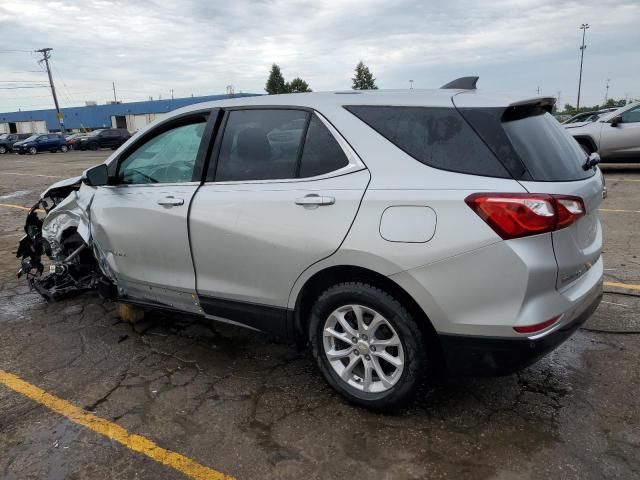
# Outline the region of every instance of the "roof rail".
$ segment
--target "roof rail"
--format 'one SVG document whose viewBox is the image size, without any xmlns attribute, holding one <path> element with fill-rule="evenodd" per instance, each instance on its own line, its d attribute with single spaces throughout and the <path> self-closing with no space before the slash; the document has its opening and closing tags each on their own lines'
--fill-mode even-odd
<svg viewBox="0 0 640 480">
<path fill-rule="evenodd" d="M 442 89 L 461 89 L 476 90 L 476 84 L 479 78 L 478 76 L 468 76 L 466 77 L 461 77 L 454 80 L 440 87 Z"/>
</svg>

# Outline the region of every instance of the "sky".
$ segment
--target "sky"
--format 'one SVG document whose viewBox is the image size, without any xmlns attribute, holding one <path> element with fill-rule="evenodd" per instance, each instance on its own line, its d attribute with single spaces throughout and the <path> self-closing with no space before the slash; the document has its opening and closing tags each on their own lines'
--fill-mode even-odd
<svg viewBox="0 0 640 480">
<path fill-rule="evenodd" d="M 262 93 L 271 65 L 277 62 L 287 80 L 302 76 L 314 91 L 350 89 L 354 66 L 362 59 L 372 71 L 380 88 L 408 88 L 412 79 L 414 88 L 436 88 L 452 79 L 468 75 L 479 75 L 478 88 L 527 98 L 539 94 L 560 97 L 560 104 L 576 104 L 582 23 L 587 23 L 581 105 L 603 103 L 608 79 L 610 80 L 609 98 L 640 97 L 640 0 L 428 0 L 366 0 L 251 0 L 1 0 L 0 5 L 0 112 L 53 107 L 47 78 L 35 49 L 53 47 L 51 62 L 61 107 L 83 105 L 85 101 L 105 102 L 113 99 L 112 81 L 119 101 L 131 101 L 161 98 L 177 97 L 223 93 L 229 84 L 237 91 Z"/>
</svg>

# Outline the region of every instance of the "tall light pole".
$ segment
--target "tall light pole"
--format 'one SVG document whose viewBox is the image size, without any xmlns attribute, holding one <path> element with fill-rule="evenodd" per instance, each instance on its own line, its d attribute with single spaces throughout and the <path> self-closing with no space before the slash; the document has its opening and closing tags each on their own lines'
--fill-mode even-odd
<svg viewBox="0 0 640 480">
<path fill-rule="evenodd" d="M 579 79 L 578 92 L 576 108 L 576 113 L 579 109 L 580 105 L 581 84 L 582 78 L 583 63 L 584 53 L 585 48 L 586 50 L 585 39 L 586 29 L 590 28 L 589 24 L 583 23 L 579 28 L 583 31 L 582 38 L 582 44 L 580 48 L 581 52 L 581 57 L 580 68 Z"/>
<path fill-rule="evenodd" d="M 606 87 L 605 100 L 605 105 L 607 104 L 608 98 L 608 93 L 610 86 L 610 79 L 607 79 Z"/>
<path fill-rule="evenodd" d="M 35 51 L 42 54 L 44 58 L 39 62 L 44 62 L 46 67 L 51 89 L 56 110 L 57 116 L 61 129 L 61 133 L 65 133 L 64 121 L 62 113 L 60 111 L 59 105 L 52 77 L 49 63 L 50 53 L 52 50 L 52 48 L 44 48 Z"/>
</svg>

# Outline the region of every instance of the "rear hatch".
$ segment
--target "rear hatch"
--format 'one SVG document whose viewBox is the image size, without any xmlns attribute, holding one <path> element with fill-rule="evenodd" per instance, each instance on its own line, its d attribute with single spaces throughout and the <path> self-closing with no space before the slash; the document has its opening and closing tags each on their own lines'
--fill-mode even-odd
<svg viewBox="0 0 640 480">
<path fill-rule="evenodd" d="M 602 230 L 597 211 L 603 197 L 603 180 L 601 172 L 596 168 L 583 169 L 587 156 L 584 151 L 566 131 L 549 113 L 555 99 L 541 98 L 520 102 L 504 107 L 465 107 L 464 95 L 453 96 L 454 103 L 462 115 L 519 183 L 529 192 L 580 197 L 584 203 L 585 214 L 569 225 L 552 233 L 553 246 L 558 268 L 556 287 L 560 289 L 566 288 L 579 279 L 600 257 L 602 246 Z"/>
</svg>

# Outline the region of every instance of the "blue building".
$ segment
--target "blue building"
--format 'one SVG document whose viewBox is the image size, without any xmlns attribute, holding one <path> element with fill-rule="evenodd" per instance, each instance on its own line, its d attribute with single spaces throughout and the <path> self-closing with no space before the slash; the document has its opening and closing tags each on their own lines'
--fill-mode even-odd
<svg viewBox="0 0 640 480">
<path fill-rule="evenodd" d="M 157 117 L 165 113 L 187 105 L 236 97 L 254 96 L 257 94 L 245 93 L 229 95 L 215 95 L 146 101 L 126 103 L 112 103 L 101 105 L 90 105 L 79 107 L 61 108 L 65 129 L 76 131 L 87 129 L 89 130 L 108 127 L 126 128 L 133 132 L 151 122 Z M 61 131 L 55 109 L 48 109 L 5 113 L 0 113 L 0 133 L 43 133 Z"/>
</svg>

